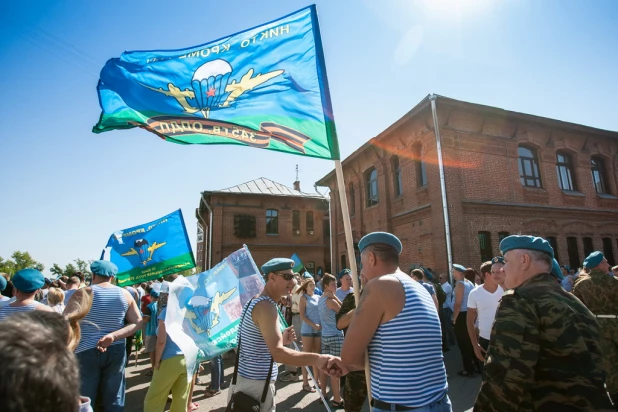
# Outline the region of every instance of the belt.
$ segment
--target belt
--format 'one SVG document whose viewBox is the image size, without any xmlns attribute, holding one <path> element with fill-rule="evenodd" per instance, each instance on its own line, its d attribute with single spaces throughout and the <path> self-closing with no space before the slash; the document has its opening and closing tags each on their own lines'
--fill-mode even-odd
<svg viewBox="0 0 618 412">
<path fill-rule="evenodd" d="M 408 411 L 412 410 L 419 409 L 418 407 L 411 407 L 400 405 L 393 404 L 385 402 L 379 400 L 374 398 L 371 402 L 371 406 L 376 408 L 381 409 L 392 411 Z"/>
<path fill-rule="evenodd" d="M 618 315 L 594 315 L 598 318 L 618 319 Z"/>
<path fill-rule="evenodd" d="M 292 312 L 292 315 L 294 316 L 298 316 L 301 314 L 298 312 Z"/>
</svg>

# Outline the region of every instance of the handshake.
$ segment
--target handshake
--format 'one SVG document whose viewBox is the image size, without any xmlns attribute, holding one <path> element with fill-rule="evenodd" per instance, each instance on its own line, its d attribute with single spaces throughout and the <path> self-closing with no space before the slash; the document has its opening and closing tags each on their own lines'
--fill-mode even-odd
<svg viewBox="0 0 618 412">
<path fill-rule="evenodd" d="M 342 362 L 340 357 L 336 357 L 331 355 L 320 355 L 319 359 L 316 361 L 316 365 L 321 371 L 334 378 L 338 378 L 347 374 L 349 371 Z"/>
</svg>

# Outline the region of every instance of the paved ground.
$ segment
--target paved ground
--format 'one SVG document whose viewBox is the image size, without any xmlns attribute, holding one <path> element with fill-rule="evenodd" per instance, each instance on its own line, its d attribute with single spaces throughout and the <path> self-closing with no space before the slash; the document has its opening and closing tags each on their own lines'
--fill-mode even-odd
<svg viewBox="0 0 618 412">
<path fill-rule="evenodd" d="M 470 410 L 474 403 L 481 381 L 480 377 L 472 378 L 463 378 L 456 374 L 462 367 L 459 352 L 456 347 L 451 347 L 451 351 L 445 353 L 445 360 L 449 377 L 449 396 L 453 404 L 453 412 L 462 412 Z M 281 412 L 294 411 L 321 412 L 325 410 L 317 393 L 307 393 L 302 391 L 302 382 L 288 383 L 277 382 L 277 411 Z M 127 382 L 126 412 L 143 412 L 143 400 L 148 389 L 150 378 L 143 376 L 149 365 L 149 361 L 145 354 L 140 354 L 136 368 L 134 364 L 134 358 L 126 372 Z M 222 391 L 220 395 L 208 399 L 204 398 L 204 391 L 210 380 L 210 372 L 209 363 L 205 363 L 205 371 L 199 376 L 205 385 L 197 385 L 193 400 L 200 405 L 199 412 L 209 411 L 224 412 L 227 402 L 227 390 Z M 226 382 L 230 382 L 233 371 L 233 360 L 225 360 L 224 364 L 225 370 Z M 366 404 L 365 411 L 370 411 Z"/>
</svg>

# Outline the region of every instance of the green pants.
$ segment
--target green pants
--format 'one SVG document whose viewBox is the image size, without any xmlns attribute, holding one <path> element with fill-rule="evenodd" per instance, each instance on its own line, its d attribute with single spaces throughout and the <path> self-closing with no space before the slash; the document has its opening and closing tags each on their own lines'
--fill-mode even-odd
<svg viewBox="0 0 618 412">
<path fill-rule="evenodd" d="M 170 412 L 186 412 L 190 387 L 190 383 L 187 377 L 186 363 L 184 355 L 178 355 L 161 361 L 159 369 L 154 371 L 152 380 L 144 401 L 144 412 L 163 412 L 171 389 L 172 394 L 172 400 Z"/>
</svg>

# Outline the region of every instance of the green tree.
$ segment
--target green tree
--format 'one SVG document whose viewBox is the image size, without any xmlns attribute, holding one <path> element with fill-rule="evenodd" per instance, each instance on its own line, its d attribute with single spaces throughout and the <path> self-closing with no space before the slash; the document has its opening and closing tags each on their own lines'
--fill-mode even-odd
<svg viewBox="0 0 618 412">
<path fill-rule="evenodd" d="M 59 277 L 63 276 L 64 274 L 64 270 L 56 263 L 55 262 L 51 268 L 50 267 L 50 272 L 55 275 Z"/>
<path fill-rule="evenodd" d="M 8 273 L 12 276 L 18 271 L 27 268 L 34 268 L 40 271 L 44 271 L 44 265 L 38 261 L 34 260 L 28 252 L 15 251 L 11 256 L 11 259 L 5 260 L 0 256 L 0 272 Z"/>
</svg>

